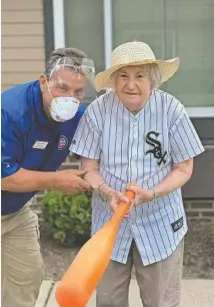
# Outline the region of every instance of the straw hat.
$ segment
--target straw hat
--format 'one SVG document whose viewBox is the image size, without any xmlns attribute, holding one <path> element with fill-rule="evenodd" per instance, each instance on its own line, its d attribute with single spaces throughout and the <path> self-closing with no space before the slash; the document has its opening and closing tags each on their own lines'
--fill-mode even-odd
<svg viewBox="0 0 214 307">
<path fill-rule="evenodd" d="M 162 82 L 167 81 L 177 70 L 179 66 L 179 58 L 176 58 L 168 60 L 156 60 L 155 56 L 153 52 L 149 46 L 145 43 L 136 41 L 131 41 L 133 42 L 128 42 L 119 46 L 112 52 L 111 59 L 111 67 L 103 72 L 98 73 L 95 79 L 95 86 L 97 91 L 103 89 L 112 87 L 112 82 L 111 77 L 114 72 L 121 68 L 125 66 L 130 66 L 141 65 L 149 63 L 156 63 L 159 67 L 161 74 L 162 78 Z"/>
</svg>

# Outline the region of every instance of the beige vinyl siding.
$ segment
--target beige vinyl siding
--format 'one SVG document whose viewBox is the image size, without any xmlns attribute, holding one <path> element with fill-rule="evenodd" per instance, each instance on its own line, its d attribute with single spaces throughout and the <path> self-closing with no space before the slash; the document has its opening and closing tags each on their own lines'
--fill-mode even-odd
<svg viewBox="0 0 214 307">
<path fill-rule="evenodd" d="M 32 80 L 38 78 L 40 74 L 44 71 L 45 61 L 44 29 L 43 6 L 43 0 L 23 0 L 19 1 L 15 0 L 2 0 L 1 4 L 2 12 L 1 16 L 2 18 L 2 74 L 1 89 L 2 91 L 16 84 Z"/>
</svg>

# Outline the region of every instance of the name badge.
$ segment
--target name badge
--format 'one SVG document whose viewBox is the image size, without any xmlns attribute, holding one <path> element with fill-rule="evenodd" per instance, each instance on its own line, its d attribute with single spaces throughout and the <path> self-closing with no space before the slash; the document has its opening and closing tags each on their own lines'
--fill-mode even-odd
<svg viewBox="0 0 214 307">
<path fill-rule="evenodd" d="M 45 149 L 48 144 L 48 142 L 40 141 L 36 141 L 33 146 L 33 148 L 38 149 Z"/>
</svg>

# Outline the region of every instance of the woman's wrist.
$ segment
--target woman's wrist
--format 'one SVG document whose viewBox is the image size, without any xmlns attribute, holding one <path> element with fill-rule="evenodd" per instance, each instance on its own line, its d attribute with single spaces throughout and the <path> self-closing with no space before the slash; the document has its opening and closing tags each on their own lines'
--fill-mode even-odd
<svg viewBox="0 0 214 307">
<path fill-rule="evenodd" d="M 98 192 L 98 193 L 104 201 L 108 201 L 111 196 L 111 195 L 113 191 L 114 190 L 110 187 L 109 187 L 107 183 L 103 182 L 99 185 Z"/>
<path fill-rule="evenodd" d="M 153 188 L 148 188 L 149 191 L 151 191 L 151 200 L 154 200 L 158 198 L 158 195 L 156 190 L 154 186 Z"/>
</svg>

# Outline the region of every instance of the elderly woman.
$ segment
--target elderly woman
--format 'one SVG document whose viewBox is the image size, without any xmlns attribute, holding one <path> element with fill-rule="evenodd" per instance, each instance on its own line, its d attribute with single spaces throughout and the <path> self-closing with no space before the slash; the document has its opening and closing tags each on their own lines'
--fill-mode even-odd
<svg viewBox="0 0 214 307">
<path fill-rule="evenodd" d="M 97 90 L 104 89 L 112 89 L 91 103 L 86 112 L 82 118 L 72 142 L 71 151 L 82 156 L 82 167 L 88 170 L 85 178 L 94 190 L 92 201 L 92 234 L 96 233 L 111 217 L 121 200 L 127 201 L 124 195 L 124 190 L 129 189 L 135 192 L 134 205 L 121 224 L 112 254 L 111 261 L 97 289 L 97 307 L 127 307 L 129 287 L 132 269 L 134 265 L 142 302 L 144 307 L 180 307 L 180 299 L 184 237 L 187 231 L 187 223 L 181 193 L 181 187 L 191 178 L 193 167 L 193 158 L 204 151 L 203 147 L 183 105 L 173 96 L 157 89 L 160 84 L 170 78 L 177 71 L 179 64 L 178 58 L 166 61 L 156 59 L 150 47 L 145 42 L 127 42 L 113 50 L 110 68 L 96 76 L 95 83 Z"/>
</svg>

